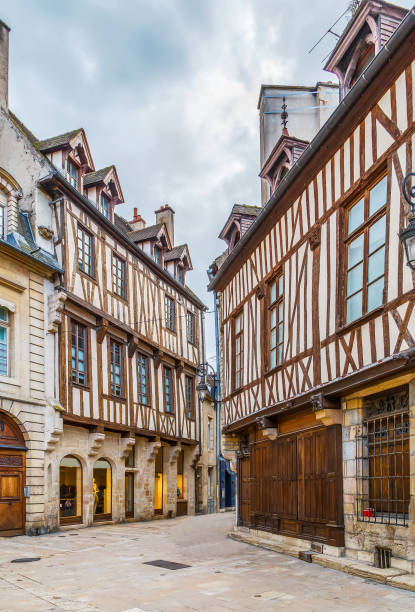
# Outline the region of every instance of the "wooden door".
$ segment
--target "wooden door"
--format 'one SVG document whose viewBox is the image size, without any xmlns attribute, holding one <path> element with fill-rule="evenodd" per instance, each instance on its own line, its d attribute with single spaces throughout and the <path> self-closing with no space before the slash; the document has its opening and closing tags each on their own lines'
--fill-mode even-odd
<svg viewBox="0 0 415 612">
<path fill-rule="evenodd" d="M 281 518 L 292 519 L 297 519 L 297 437 L 295 436 L 287 436 L 278 440 L 273 444 L 272 453 L 272 486 L 273 512 Z"/>
<path fill-rule="evenodd" d="M 250 509 L 251 501 L 250 497 L 251 495 L 250 488 L 251 490 L 250 473 L 250 457 L 249 456 L 238 459 L 239 465 L 238 474 L 239 472 L 238 487 L 239 508 L 238 523 L 243 526 L 249 527 L 250 523 Z"/>
<path fill-rule="evenodd" d="M 25 526 L 25 501 L 24 496 L 25 474 L 25 444 L 24 439 L 18 427 L 8 415 L 0 412 L 0 536 L 10 536 L 23 534 Z"/>
</svg>

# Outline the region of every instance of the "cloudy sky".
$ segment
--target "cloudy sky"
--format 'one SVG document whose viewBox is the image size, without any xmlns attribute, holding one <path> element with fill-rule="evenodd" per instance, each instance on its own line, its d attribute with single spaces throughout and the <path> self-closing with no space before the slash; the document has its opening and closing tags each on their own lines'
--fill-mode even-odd
<svg viewBox="0 0 415 612">
<path fill-rule="evenodd" d="M 0 17 L 12 28 L 10 55 L 10 107 L 40 140 L 82 126 L 86 131 L 96 168 L 115 163 L 127 202 L 117 212 L 130 219 L 135 205 L 149 225 L 154 222 L 154 209 L 167 202 L 176 210 L 176 244 L 188 242 L 195 270 L 187 276 L 188 283 L 212 310 L 212 295 L 206 292 L 208 265 L 225 247 L 217 237 L 233 203 L 260 204 L 259 139 L 257 101 L 261 83 L 279 83 L 313 85 L 318 80 L 336 79 L 322 71 L 322 61 L 335 43 L 331 35 L 311 54 L 307 52 L 348 6 L 348 0 L 229 0 L 74 0 L 66 3 L 53 0 L 1 0 Z M 208 357 L 214 356 L 213 315 L 208 313 Z M 340 33 L 347 22 L 345 17 L 335 29 Z M 396 1 L 410 8 L 411 1 Z"/>
</svg>

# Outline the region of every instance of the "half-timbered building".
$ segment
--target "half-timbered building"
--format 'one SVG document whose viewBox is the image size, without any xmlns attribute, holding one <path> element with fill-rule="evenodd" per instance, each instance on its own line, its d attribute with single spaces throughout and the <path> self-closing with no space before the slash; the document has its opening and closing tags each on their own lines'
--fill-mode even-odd
<svg viewBox="0 0 415 612">
<path fill-rule="evenodd" d="M 290 144 L 287 133 L 274 147 L 260 174 L 269 184 L 271 197 L 236 244 L 228 243 L 228 254 L 212 267 L 210 287 L 219 297 L 221 358 L 223 451 L 238 472 L 238 526 L 294 546 L 349 556 L 374 563 L 381 559 L 412 572 L 415 559 L 414 520 L 414 467 L 410 456 L 415 452 L 414 279 L 398 234 L 407 224 L 409 208 L 401 189 L 404 176 L 414 168 L 415 14 L 378 0 L 363 0 L 328 60 L 327 69 L 341 77 L 341 102 L 308 146 L 303 147 L 303 134 L 297 133 Z M 302 145 L 302 154 L 287 156 L 283 176 L 274 174 L 285 145 Z"/>
<path fill-rule="evenodd" d="M 8 338 L 13 349 L 12 364 L 4 375 L 0 369 L 0 461 L 3 430 L 16 436 L 23 458 L 28 448 L 27 473 L 22 473 L 21 486 L 28 484 L 28 520 L 18 528 L 48 530 L 67 524 L 141 519 L 189 514 L 195 512 L 196 468 L 202 450 L 200 415 L 196 392 L 197 368 L 201 360 L 201 313 L 206 307 L 186 285 L 186 275 L 192 268 L 188 246 L 174 244 L 174 210 L 166 204 L 156 211 L 155 225 L 148 227 L 136 210 L 130 223 L 115 211 L 125 200 L 115 165 L 96 170 L 84 129 L 78 129 L 40 141 L 7 109 L 7 95 L 2 103 L 2 131 L 0 137 L 1 166 L 12 187 L 0 182 L 0 221 L 8 214 L 10 232 L 22 224 L 33 233 L 26 250 L 29 261 L 46 252 L 50 260 L 33 263 L 31 277 L 14 279 L 0 272 L 0 338 Z M 21 383 L 23 392 L 32 392 L 34 443 L 26 430 L 26 421 L 20 421 L 16 401 L 3 401 L 4 388 L 17 394 Z M 0 79 L 7 83 L 8 27 L 1 25 Z M 23 291 L 24 308 L 15 315 L 9 293 Z M 8 210 L 3 207 L 3 191 L 11 202 Z M 22 376 L 14 376 L 20 358 Z M 3 482 L 0 462 L 0 502 Z M 5 349 L 0 340 L 0 363 Z M 17 237 L 7 236 L 9 247 Z M 4 515 L 0 512 L 0 536 Z M 34 363 L 31 367 L 26 349 Z"/>
</svg>

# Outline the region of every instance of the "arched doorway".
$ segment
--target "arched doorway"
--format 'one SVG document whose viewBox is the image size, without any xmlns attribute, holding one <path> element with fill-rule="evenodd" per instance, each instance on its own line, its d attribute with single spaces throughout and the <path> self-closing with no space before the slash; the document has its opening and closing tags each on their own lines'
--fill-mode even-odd
<svg viewBox="0 0 415 612">
<path fill-rule="evenodd" d="M 112 473 L 110 463 L 105 459 L 100 459 L 95 462 L 93 473 L 93 482 L 94 504 L 94 521 L 99 521 L 110 520 L 112 517 Z"/>
<path fill-rule="evenodd" d="M 61 524 L 69 524 L 82 522 L 82 467 L 80 461 L 74 456 L 68 455 L 61 460 L 60 467 L 60 491 L 59 514 Z"/>
<path fill-rule="evenodd" d="M 23 534 L 25 527 L 25 501 L 24 497 L 25 475 L 25 454 L 26 448 L 24 438 L 17 425 L 5 413 L 0 413 L 0 536 L 11 536 Z"/>
</svg>

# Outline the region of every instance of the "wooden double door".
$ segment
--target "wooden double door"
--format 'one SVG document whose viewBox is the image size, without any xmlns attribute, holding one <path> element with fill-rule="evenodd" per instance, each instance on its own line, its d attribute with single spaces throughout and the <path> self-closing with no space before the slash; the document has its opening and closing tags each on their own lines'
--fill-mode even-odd
<svg viewBox="0 0 415 612">
<path fill-rule="evenodd" d="M 11 536 L 23 534 L 25 526 L 25 501 L 24 496 L 25 474 L 25 446 L 23 437 L 17 427 L 6 414 L 0 413 L 0 536 Z"/>
<path fill-rule="evenodd" d="M 318 541 L 337 546 L 344 546 L 342 475 L 341 426 L 335 425 L 284 436 L 274 441 L 262 441 L 250 444 L 250 453 L 239 460 L 239 524 L 253 528 Z"/>
</svg>

